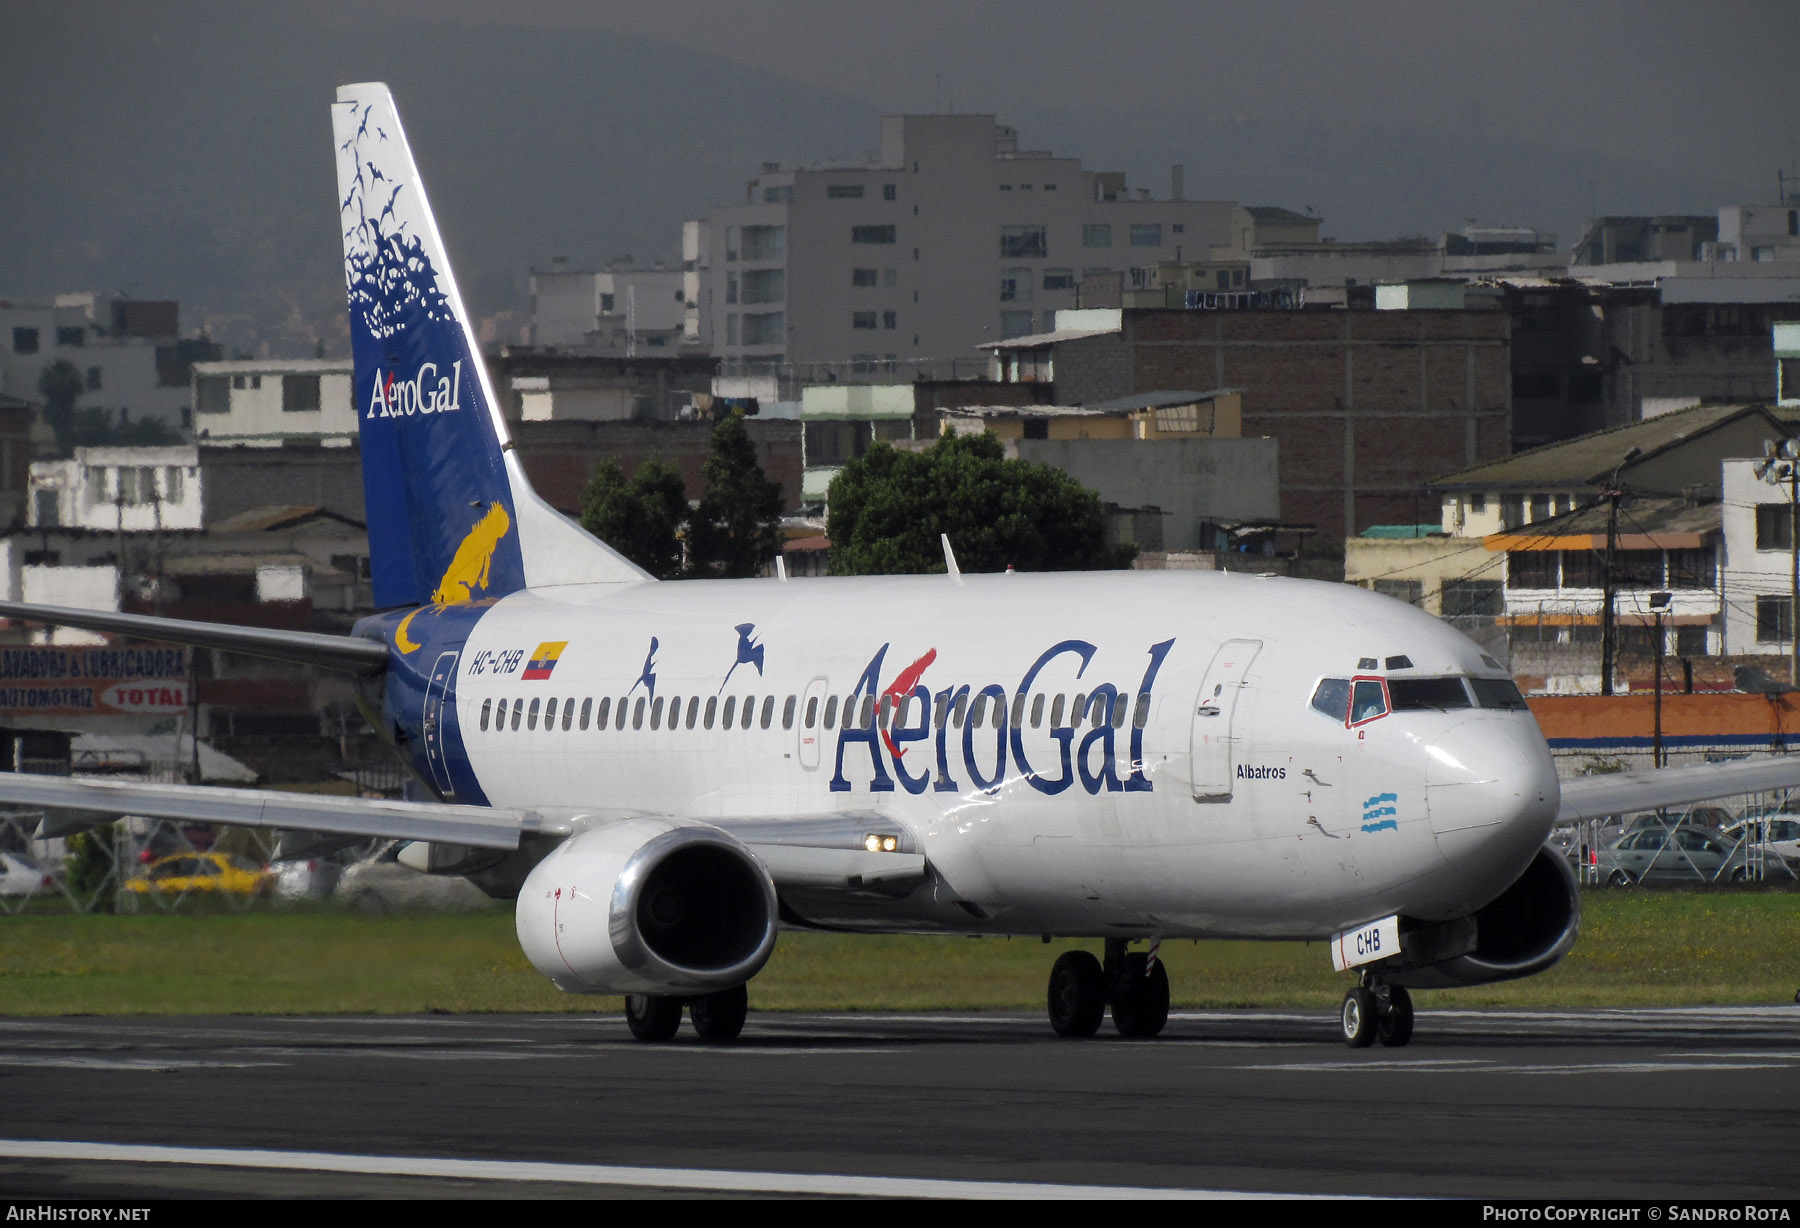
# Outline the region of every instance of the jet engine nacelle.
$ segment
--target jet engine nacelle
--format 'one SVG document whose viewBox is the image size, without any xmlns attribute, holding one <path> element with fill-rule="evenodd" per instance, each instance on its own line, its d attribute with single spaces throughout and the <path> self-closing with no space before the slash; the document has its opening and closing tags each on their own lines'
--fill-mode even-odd
<svg viewBox="0 0 1800 1228">
<path fill-rule="evenodd" d="M 520 890 L 516 910 L 517 936 L 530 962 L 564 991 L 598 993 L 702 993 L 734 987 L 754 977 L 770 956 L 777 932 L 778 906 L 772 879 L 744 844 L 716 827 L 637 817 L 583 832 L 565 841 L 532 870 Z"/>
<path fill-rule="evenodd" d="M 1503 893 L 1473 915 L 1474 934 L 1472 947 L 1454 958 L 1388 974 L 1389 983 L 1415 988 L 1446 988 L 1502 981 L 1533 975 L 1551 967 L 1571 949 L 1578 934 L 1580 909 L 1576 878 L 1567 861 L 1555 851 L 1544 847 L 1536 855 L 1522 875 Z"/>
</svg>

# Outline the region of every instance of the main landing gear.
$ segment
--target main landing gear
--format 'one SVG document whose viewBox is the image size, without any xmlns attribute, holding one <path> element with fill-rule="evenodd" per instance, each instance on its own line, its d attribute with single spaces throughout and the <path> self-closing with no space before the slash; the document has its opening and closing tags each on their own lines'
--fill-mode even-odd
<svg viewBox="0 0 1800 1228">
<path fill-rule="evenodd" d="M 744 1026 L 747 1014 L 747 987 L 741 985 L 734 988 L 687 998 L 669 995 L 627 995 L 625 999 L 625 1016 L 630 1031 L 638 1041 L 663 1042 L 672 1039 L 679 1029 L 684 1005 L 696 1033 L 704 1041 L 719 1043 L 736 1039 Z"/>
<path fill-rule="evenodd" d="M 1372 982 L 1360 985 L 1348 991 L 1342 1003 L 1340 1019 L 1342 1034 L 1346 1044 L 1353 1048 L 1368 1047 L 1378 1039 L 1384 1047 L 1400 1047 L 1409 1043 L 1414 1030 L 1414 1012 L 1410 994 L 1405 988 L 1370 978 Z"/>
<path fill-rule="evenodd" d="M 1060 1037 L 1083 1038 L 1095 1035 L 1110 1004 L 1115 1030 L 1127 1038 L 1148 1038 L 1158 1035 L 1166 1024 L 1169 1007 L 1169 988 L 1166 970 L 1156 956 L 1156 944 L 1147 952 L 1127 952 L 1127 939 L 1107 939 L 1104 963 L 1085 951 L 1068 951 L 1057 959 L 1050 974 L 1047 997 L 1048 1013 L 1052 1028 Z"/>
</svg>

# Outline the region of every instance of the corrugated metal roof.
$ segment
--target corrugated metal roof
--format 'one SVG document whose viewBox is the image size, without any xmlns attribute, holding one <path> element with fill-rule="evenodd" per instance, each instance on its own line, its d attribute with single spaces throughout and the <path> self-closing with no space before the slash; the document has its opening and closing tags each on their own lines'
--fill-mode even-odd
<svg viewBox="0 0 1800 1228">
<path fill-rule="evenodd" d="M 1719 503 L 1694 504 L 1682 499 L 1634 500 L 1621 504 L 1614 545 L 1620 549 L 1669 549 L 1698 548 L 1706 537 L 1718 534 L 1722 525 L 1722 509 Z M 1603 548 L 1607 537 L 1610 508 L 1602 502 L 1573 512 L 1488 536 L 1484 540 L 1488 549 L 1540 550 Z"/>
<path fill-rule="evenodd" d="M 1091 408 L 1115 412 L 1172 407 L 1214 400 L 1232 393 L 1243 392 L 1241 388 L 1222 387 L 1206 391 L 1176 390 L 1143 393 L 1098 403 Z"/>
<path fill-rule="evenodd" d="M 1624 463 L 1624 458 L 1635 448 L 1640 453 L 1630 462 L 1633 466 L 1747 415 L 1758 415 L 1766 419 L 1775 431 L 1782 427 L 1764 405 L 1731 404 L 1699 407 L 1668 413 L 1650 419 L 1535 448 L 1507 458 L 1435 477 L 1425 485 L 1434 490 L 1516 488 L 1520 489 L 1585 488 L 1596 486 Z"/>
<path fill-rule="evenodd" d="M 317 506 L 307 505 L 276 505 L 250 509 L 215 523 L 211 527 L 212 533 L 257 532 L 292 527 L 312 519 L 322 518 L 336 521 L 353 528 L 364 528 L 360 523 Z"/>
<path fill-rule="evenodd" d="M 1098 407 L 1042 405 L 1002 405 L 982 406 L 971 405 L 945 407 L 941 412 L 946 416 L 984 419 L 991 418 L 1023 417 L 1040 418 L 1073 417 L 1101 417 L 1118 416 L 1119 410 L 1108 410 Z"/>
<path fill-rule="evenodd" d="M 1072 328 L 979 344 L 978 349 L 993 350 L 1030 349 L 1041 348 L 1065 341 L 1104 335 L 1118 335 L 1121 330 L 1117 328 L 1083 329 Z"/>
</svg>

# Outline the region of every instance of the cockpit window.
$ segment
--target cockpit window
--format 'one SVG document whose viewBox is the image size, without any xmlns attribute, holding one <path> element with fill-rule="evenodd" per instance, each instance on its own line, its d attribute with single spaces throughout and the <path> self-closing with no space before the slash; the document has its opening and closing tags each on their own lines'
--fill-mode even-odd
<svg viewBox="0 0 1800 1228">
<path fill-rule="evenodd" d="M 1483 708 L 1515 710 L 1527 710 L 1527 704 L 1513 680 L 1506 678 L 1476 678 L 1469 679 L 1478 705 Z"/>
<path fill-rule="evenodd" d="M 1435 678 L 1390 678 L 1388 687 L 1394 711 L 1443 710 L 1471 707 L 1471 701 L 1460 677 L 1439 677 Z"/>
<path fill-rule="evenodd" d="M 1320 681 L 1310 701 L 1312 708 L 1337 721 L 1343 722 L 1347 717 L 1350 692 L 1350 680 L 1343 678 L 1328 678 Z"/>
<path fill-rule="evenodd" d="M 1354 679 L 1353 686 L 1350 724 L 1355 725 L 1385 715 L 1388 710 L 1386 688 L 1380 679 Z"/>
</svg>

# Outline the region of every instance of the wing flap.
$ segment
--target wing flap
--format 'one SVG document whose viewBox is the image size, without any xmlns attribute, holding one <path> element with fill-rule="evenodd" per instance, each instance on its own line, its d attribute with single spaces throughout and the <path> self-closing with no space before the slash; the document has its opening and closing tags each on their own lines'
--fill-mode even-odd
<svg viewBox="0 0 1800 1228">
<path fill-rule="evenodd" d="M 1565 823 L 1663 807 L 1683 805 L 1713 799 L 1800 786 L 1800 755 L 1583 777 L 1562 782 L 1558 823 Z"/>
<path fill-rule="evenodd" d="M 99 818 L 49 815 L 43 826 L 45 835 L 64 834 L 109 818 L 130 815 L 197 823 L 442 842 L 491 849 L 514 849 L 527 834 L 556 834 L 567 829 L 526 810 L 183 785 L 84 780 L 19 773 L 0 773 L 0 803 L 78 812 Z"/>
</svg>

